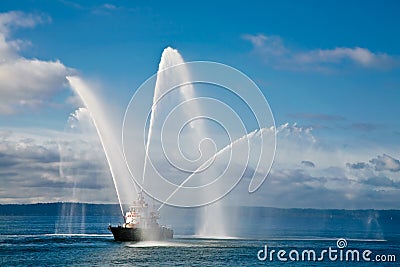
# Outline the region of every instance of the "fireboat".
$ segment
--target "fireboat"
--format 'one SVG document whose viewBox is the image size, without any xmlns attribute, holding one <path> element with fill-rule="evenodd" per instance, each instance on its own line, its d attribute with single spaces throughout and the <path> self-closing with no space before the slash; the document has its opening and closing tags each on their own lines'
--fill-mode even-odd
<svg viewBox="0 0 400 267">
<path fill-rule="evenodd" d="M 154 241 L 172 239 L 173 237 L 173 230 L 165 226 L 159 226 L 158 220 L 160 217 L 159 212 L 154 209 L 149 209 L 148 205 L 145 201 L 142 192 L 139 192 L 137 200 L 133 202 L 128 211 L 124 217 L 124 221 L 123 225 L 114 226 L 109 224 L 108 228 L 112 233 L 114 237 L 115 241 Z"/>
</svg>

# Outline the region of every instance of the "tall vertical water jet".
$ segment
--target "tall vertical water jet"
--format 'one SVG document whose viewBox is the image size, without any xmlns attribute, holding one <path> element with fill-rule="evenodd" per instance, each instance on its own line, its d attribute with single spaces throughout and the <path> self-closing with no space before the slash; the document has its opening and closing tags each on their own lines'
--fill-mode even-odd
<svg viewBox="0 0 400 267">
<path fill-rule="evenodd" d="M 122 204 L 132 202 L 136 198 L 135 191 L 137 191 L 135 185 L 130 179 L 130 174 L 125 163 L 120 143 L 119 144 L 118 140 L 120 126 L 113 125 L 115 121 L 109 118 L 110 114 L 109 113 L 110 111 L 94 93 L 88 84 L 84 82 L 81 78 L 74 76 L 69 76 L 67 79 L 71 87 L 81 99 L 88 110 L 90 114 L 105 155 L 116 192 L 121 211 L 123 217 L 124 213 Z"/>
<path fill-rule="evenodd" d="M 185 67 L 183 58 L 175 48 L 167 47 L 163 52 L 160 60 L 154 92 L 146 145 L 146 153 L 143 171 L 142 184 L 152 177 L 146 177 L 148 162 L 152 156 L 152 164 L 157 165 L 155 158 L 162 153 L 167 154 L 164 160 L 166 160 L 175 167 L 175 175 L 182 178 L 170 177 L 171 181 L 179 184 L 186 176 L 199 171 L 199 166 L 206 166 L 206 159 L 215 152 L 205 151 L 205 147 L 203 141 L 209 138 L 210 134 L 206 123 L 200 118 L 203 114 L 202 107 L 197 100 L 195 85 L 190 83 L 184 83 L 191 80 L 189 69 Z M 205 208 L 199 208 L 201 225 L 196 225 L 197 229 L 196 234 L 204 236 L 226 236 L 225 232 L 224 213 L 221 205 L 217 203 Z M 184 132 L 183 136 L 177 136 L 167 130 L 173 128 L 185 129 L 180 133 Z M 168 116 L 175 111 L 177 107 L 181 107 L 173 122 L 168 120 Z M 177 70 L 165 71 L 176 65 L 183 65 Z M 173 123 L 178 121 L 188 123 L 183 125 Z M 175 143 L 170 141 L 180 139 L 179 143 Z M 204 177 L 196 182 L 206 181 Z M 207 218 L 212 218 L 213 222 L 209 223 Z M 166 169 L 166 166 L 160 166 L 160 169 Z M 180 105 L 190 102 L 190 105 Z M 175 89 L 175 85 L 181 85 Z M 165 127 L 164 123 L 169 124 Z"/>
<path fill-rule="evenodd" d="M 172 73 L 165 70 L 174 66 L 184 64 L 184 60 L 178 51 L 170 47 L 166 47 L 163 52 L 160 61 L 154 90 L 152 110 L 151 111 L 146 146 L 146 155 L 144 161 L 142 184 L 145 183 L 147 168 L 150 153 L 157 154 L 162 150 L 157 150 L 163 145 L 168 147 L 163 152 L 165 153 L 174 154 L 176 148 L 167 144 L 163 144 L 157 143 L 153 145 L 154 142 L 161 142 L 160 134 L 164 134 L 171 138 L 178 138 L 175 136 L 169 136 L 166 132 L 162 133 L 163 124 L 172 110 L 183 102 L 192 100 L 196 98 L 195 89 L 192 84 L 184 84 L 179 88 L 174 88 L 173 85 L 183 83 L 190 79 L 190 74 L 188 69 L 184 67 L 180 68 L 178 73 Z M 204 124 L 200 121 L 193 121 L 187 125 L 193 130 L 189 133 L 191 141 L 200 142 L 207 134 Z M 198 103 L 194 101 L 189 109 L 182 109 L 181 120 L 190 120 L 201 114 L 201 108 Z M 199 159 L 199 151 L 188 150 L 185 156 L 182 157 L 180 162 L 193 163 L 188 157 L 192 159 Z M 180 147 L 179 150 L 185 150 L 185 147 Z M 181 154 L 183 151 L 177 151 L 176 154 Z M 182 127 L 182 125 L 177 125 L 177 127 Z M 189 166 L 187 168 L 194 168 Z"/>
</svg>

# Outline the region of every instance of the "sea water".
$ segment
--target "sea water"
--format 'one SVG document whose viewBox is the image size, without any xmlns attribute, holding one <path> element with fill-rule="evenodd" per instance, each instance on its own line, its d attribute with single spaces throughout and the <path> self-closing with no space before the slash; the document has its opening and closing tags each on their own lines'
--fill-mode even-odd
<svg viewBox="0 0 400 267">
<path fill-rule="evenodd" d="M 332 224 L 312 230 L 315 226 L 314 219 L 304 220 L 300 216 L 296 223 L 295 216 L 291 218 L 292 222 L 288 221 L 289 216 L 278 218 L 265 218 L 265 216 L 252 216 L 249 229 L 245 229 L 245 225 L 240 226 L 243 234 L 222 239 L 194 236 L 194 226 L 174 223 L 175 239 L 168 241 L 128 242 L 115 242 L 107 228 L 108 224 L 121 221 L 120 217 L 103 215 L 94 216 L 76 216 L 69 218 L 54 215 L 40 216 L 32 216 L 0 215 L 0 266 L 126 266 L 279 266 L 283 265 L 300 266 L 372 266 L 376 255 L 384 255 L 388 261 L 388 255 L 394 255 L 396 262 L 378 262 L 382 266 L 398 266 L 400 259 L 400 229 L 398 229 L 398 218 L 388 217 L 387 221 L 376 223 L 375 227 L 367 228 L 350 216 L 339 219 Z M 360 261 L 345 261 L 346 250 L 359 250 Z M 302 251 L 316 251 L 316 260 L 301 260 Z M 319 260 L 322 250 L 336 250 L 336 260 L 331 260 L 326 252 L 323 259 Z M 300 254 L 299 260 L 289 260 L 289 254 L 293 249 Z M 370 262 L 364 261 L 361 254 L 366 250 L 371 250 Z M 346 248 L 339 249 L 336 241 L 343 237 L 347 243 Z M 284 250 L 286 261 L 278 260 L 278 250 Z M 270 259 L 271 250 L 275 250 Z M 340 260 L 340 251 L 342 251 L 342 260 Z M 265 248 L 267 248 L 267 256 L 265 257 Z M 297 255 L 293 251 L 292 256 Z"/>
</svg>

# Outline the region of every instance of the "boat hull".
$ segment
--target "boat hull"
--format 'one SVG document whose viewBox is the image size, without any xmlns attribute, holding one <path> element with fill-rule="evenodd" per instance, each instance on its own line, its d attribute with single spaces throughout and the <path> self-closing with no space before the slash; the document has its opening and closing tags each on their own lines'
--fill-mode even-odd
<svg viewBox="0 0 400 267">
<path fill-rule="evenodd" d="M 165 227 L 141 228 L 131 228 L 120 226 L 109 226 L 108 228 L 112 233 L 116 241 L 150 241 L 167 240 L 173 238 L 173 230 Z"/>
</svg>

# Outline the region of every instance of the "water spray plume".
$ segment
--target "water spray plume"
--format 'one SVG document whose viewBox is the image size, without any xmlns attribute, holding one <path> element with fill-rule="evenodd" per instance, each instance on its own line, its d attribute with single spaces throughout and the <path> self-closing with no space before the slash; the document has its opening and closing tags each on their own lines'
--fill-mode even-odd
<svg viewBox="0 0 400 267">
<path fill-rule="evenodd" d="M 219 200 L 231 191 L 245 174 L 250 162 L 256 165 L 252 177 L 249 185 L 248 192 L 255 192 L 264 181 L 273 161 L 276 146 L 274 120 L 267 101 L 255 83 L 239 71 L 226 65 L 212 62 L 185 62 L 177 50 L 167 47 L 162 54 L 157 73 L 144 82 L 135 92 L 125 112 L 122 125 L 122 144 L 117 143 L 115 130 L 121 128 L 110 125 L 116 120 L 107 120 L 106 107 L 93 92 L 91 87 L 78 77 L 67 77 L 68 81 L 89 111 L 98 135 L 107 160 L 121 210 L 123 216 L 121 190 L 132 196 L 131 184 L 120 186 L 126 177 L 130 178 L 137 194 L 136 183 L 140 188 L 140 194 L 144 192 L 162 203 L 160 209 L 165 205 L 185 207 L 200 207 L 212 203 L 209 207 L 199 209 L 201 216 L 198 222 L 196 235 L 225 237 L 227 232 L 226 212 Z M 235 110 L 236 106 L 227 104 L 217 98 L 201 96 L 211 91 L 200 91 L 204 84 L 208 90 L 217 85 L 219 91 L 215 94 L 230 93 L 243 107 Z M 251 110 L 253 124 L 250 128 L 245 121 L 248 115 L 241 117 L 238 113 L 244 110 Z M 224 131 L 214 133 L 217 126 Z"/>
<path fill-rule="evenodd" d="M 147 172 L 147 168 L 151 146 L 157 136 L 154 135 L 161 133 L 161 126 L 163 122 L 163 113 L 171 111 L 167 110 L 172 106 L 177 106 L 179 103 L 193 99 L 196 97 L 195 90 L 192 84 L 187 84 L 182 88 L 172 88 L 170 85 L 181 84 L 190 79 L 190 74 L 188 69 L 184 67 L 184 60 L 178 51 L 170 47 L 166 47 L 162 53 L 157 74 L 156 82 L 154 90 L 153 103 L 151 110 L 145 153 L 142 182 L 141 185 L 142 189 L 144 184 Z M 185 110 L 183 115 L 188 118 L 192 118 L 196 115 L 201 114 L 201 108 L 198 103 L 194 102 L 191 106 L 190 110 Z M 192 137 L 195 140 L 199 140 L 206 132 L 204 125 L 202 123 L 198 123 Z M 173 73 L 165 70 L 178 65 L 182 65 L 178 73 Z"/>
<path fill-rule="evenodd" d="M 81 99 L 83 103 L 89 111 L 91 117 L 101 144 L 105 155 L 116 192 L 122 216 L 124 216 L 120 192 L 118 188 L 117 179 L 117 173 L 116 168 L 120 168 L 119 172 L 121 172 L 121 168 L 127 167 L 123 166 L 114 166 L 114 164 L 117 165 L 118 161 L 124 162 L 122 157 L 122 153 L 118 153 L 118 145 L 114 143 L 116 140 L 112 133 L 110 133 L 110 126 L 109 121 L 106 120 L 107 117 L 104 112 L 105 108 L 100 102 L 91 90 L 88 84 L 85 83 L 81 78 L 74 76 L 68 76 L 67 79 L 71 87 L 74 91 Z M 134 188 L 137 193 L 137 190 L 134 183 Z"/>
<path fill-rule="evenodd" d="M 209 135 L 208 130 L 202 120 L 198 120 L 195 129 L 191 128 L 190 120 L 202 115 L 203 111 L 198 98 L 193 84 L 186 82 L 191 80 L 191 74 L 179 52 L 171 47 L 167 47 L 163 52 L 160 61 L 154 90 L 153 103 L 151 112 L 146 147 L 142 183 L 142 187 L 145 181 L 147 170 L 146 171 L 152 142 L 158 138 L 157 134 L 161 134 L 161 142 L 163 146 L 163 152 L 169 161 L 172 157 L 168 157 L 178 148 L 174 147 L 168 147 L 167 143 L 171 140 L 176 140 L 177 136 L 169 136 L 169 132 L 163 128 L 166 122 L 168 125 L 168 116 L 173 114 L 177 107 L 183 103 L 190 101 L 190 105 L 181 109 L 178 116 L 188 123 L 186 126 L 193 130 L 190 133 L 190 144 L 185 145 L 192 147 L 194 142 L 198 142 L 199 146 L 198 150 L 200 157 L 194 156 L 196 160 L 189 160 L 183 156 L 180 145 L 176 153 L 182 156 L 181 161 L 177 160 L 172 163 L 176 170 L 185 170 L 192 174 L 178 186 L 162 204 L 159 209 L 178 191 L 192 178 L 194 174 L 209 166 L 213 159 L 205 160 L 206 154 L 203 155 L 200 146 L 201 142 Z M 218 227 L 218 235 L 225 236 L 223 217 L 219 217 L 218 221 L 214 222 Z M 223 215 L 221 207 L 219 206 L 212 211 Z M 178 65 L 181 67 L 175 69 L 171 68 Z M 184 128 L 184 125 L 178 125 L 179 128 Z M 163 117 L 164 113 L 168 113 L 167 117 Z M 211 215 L 209 214 L 203 214 L 203 217 Z M 185 162 L 184 166 L 179 164 Z M 211 235 L 217 233 L 206 233 Z"/>
<path fill-rule="evenodd" d="M 234 146 L 238 144 L 240 144 L 246 141 L 246 142 L 255 135 L 258 130 L 256 130 L 252 132 L 248 134 L 247 134 L 240 138 L 235 140 L 234 141 L 217 152 L 204 163 L 200 166 L 198 168 L 195 172 L 187 177 L 168 197 L 164 202 L 160 205 L 159 210 L 166 204 L 171 197 L 187 183 L 197 174 L 199 170 L 203 169 L 209 162 L 214 160 L 217 157 L 225 153 L 229 152 L 232 148 Z"/>
</svg>

